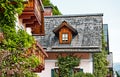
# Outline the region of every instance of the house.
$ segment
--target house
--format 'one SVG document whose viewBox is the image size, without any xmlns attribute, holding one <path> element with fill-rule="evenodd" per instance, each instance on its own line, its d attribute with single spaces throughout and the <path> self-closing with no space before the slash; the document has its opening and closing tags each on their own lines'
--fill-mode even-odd
<svg viewBox="0 0 120 77">
<path fill-rule="evenodd" d="M 75 55 L 79 58 L 81 59 L 78 67 L 75 67 L 79 70 L 81 70 L 84 72 L 93 73 L 93 58 L 92 54 L 101 52 L 102 42 L 102 38 L 101 40 L 102 34 L 103 18 L 103 14 L 86 14 L 84 15 L 69 15 L 51 16 L 45 16 L 44 19 L 45 32 L 45 36 L 35 36 L 37 40 L 42 46 L 47 53 L 49 57 L 45 59 L 45 68 L 46 68 L 40 75 L 40 77 L 53 77 L 53 71 L 57 69 L 55 68 L 58 68 L 57 63 L 56 65 L 58 55 L 66 56 L 70 54 Z M 51 9 L 50 7 L 49 11 Z M 47 15 L 49 15 L 48 13 Z M 48 7 L 47 8 L 48 10 Z M 50 14 L 50 11 L 49 12 Z"/>
</svg>

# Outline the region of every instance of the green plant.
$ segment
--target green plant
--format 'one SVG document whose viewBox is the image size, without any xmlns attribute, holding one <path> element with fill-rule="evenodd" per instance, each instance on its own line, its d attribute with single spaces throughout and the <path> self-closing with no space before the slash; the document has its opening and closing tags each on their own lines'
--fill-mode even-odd
<svg viewBox="0 0 120 77">
<path fill-rule="evenodd" d="M 102 49 L 101 53 L 97 53 L 93 54 L 94 64 L 94 73 L 95 77 L 106 77 L 107 75 L 108 70 L 107 65 L 108 67 L 107 55 L 107 51 L 105 49 L 105 43 L 103 33 L 102 35 Z"/>
<path fill-rule="evenodd" d="M 32 55 L 25 56 L 25 55 L 27 52 L 28 48 L 33 48 L 34 50 L 33 45 L 35 42 L 34 38 L 28 34 L 23 30 L 19 29 L 21 30 L 16 31 L 15 27 L 16 25 L 15 26 L 16 18 L 16 14 L 20 14 L 22 12 L 23 8 L 23 0 L 12 0 L 12 1 L 16 3 L 12 5 L 11 0 L 4 0 L 0 0 L 0 28 L 1 30 L 4 34 L 4 39 L 0 44 L 0 77 L 34 77 L 38 76 L 36 74 L 32 72 L 32 68 L 33 69 L 37 66 L 38 66 L 40 62 L 36 56 L 31 54 Z"/>
<path fill-rule="evenodd" d="M 80 62 L 80 59 L 75 56 L 69 56 L 71 55 L 65 57 L 59 56 L 58 59 L 58 64 L 60 75 L 62 77 L 71 77 L 72 75 L 71 71 L 73 67 L 74 68 L 76 66 L 78 66 Z"/>
<path fill-rule="evenodd" d="M 93 74 L 89 73 L 78 72 L 76 73 L 71 77 L 95 77 Z"/>
<path fill-rule="evenodd" d="M 53 5 L 50 1 L 51 0 L 43 0 L 43 5 L 46 6 L 51 6 L 53 9 L 53 15 L 61 15 L 61 13 L 57 7 L 58 6 Z"/>
<path fill-rule="evenodd" d="M 82 72 L 78 72 L 76 73 L 71 77 L 85 77 L 85 74 Z"/>
<path fill-rule="evenodd" d="M 86 75 L 85 73 L 86 77 L 96 77 L 94 75 L 90 73 L 86 73 Z"/>
</svg>

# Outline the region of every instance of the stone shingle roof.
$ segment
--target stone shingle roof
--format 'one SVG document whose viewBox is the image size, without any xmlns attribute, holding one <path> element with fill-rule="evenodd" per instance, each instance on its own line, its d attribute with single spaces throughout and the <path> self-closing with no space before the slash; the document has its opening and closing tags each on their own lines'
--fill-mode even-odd
<svg viewBox="0 0 120 77">
<path fill-rule="evenodd" d="M 36 38 L 45 49 L 48 52 L 97 52 L 101 51 L 101 44 L 102 46 L 101 41 L 102 43 L 101 39 L 102 33 L 103 17 L 103 14 L 92 14 L 88 15 L 74 15 L 58 16 L 51 16 L 45 17 L 45 36 L 35 36 Z M 71 42 L 71 44 L 59 44 L 59 41 L 58 36 L 57 38 L 53 32 L 53 30 L 59 26 L 63 21 L 65 21 L 71 26 L 75 29 L 77 30 L 78 34 L 74 37 L 73 38 Z"/>
</svg>

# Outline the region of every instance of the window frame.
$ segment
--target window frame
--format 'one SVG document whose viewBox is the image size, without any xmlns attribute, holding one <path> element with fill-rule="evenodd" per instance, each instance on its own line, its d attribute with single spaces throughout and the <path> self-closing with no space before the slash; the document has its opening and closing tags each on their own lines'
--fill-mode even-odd
<svg viewBox="0 0 120 77">
<path fill-rule="evenodd" d="M 62 33 L 62 41 L 68 41 L 68 33 Z"/>
<path fill-rule="evenodd" d="M 63 44 L 68 43 L 69 39 L 69 34 L 67 33 L 62 33 L 62 43 L 65 43 Z"/>
</svg>

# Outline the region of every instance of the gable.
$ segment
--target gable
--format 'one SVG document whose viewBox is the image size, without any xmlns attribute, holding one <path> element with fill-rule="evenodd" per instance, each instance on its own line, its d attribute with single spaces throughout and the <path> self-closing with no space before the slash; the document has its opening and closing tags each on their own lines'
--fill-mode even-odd
<svg viewBox="0 0 120 77">
<path fill-rule="evenodd" d="M 58 34 L 61 29 L 66 28 L 67 31 L 69 29 L 70 32 L 73 32 L 71 33 L 76 35 L 77 34 L 77 30 L 75 29 L 71 26 L 65 21 L 63 21 L 60 25 L 53 30 L 54 33 L 57 34 Z"/>
</svg>

